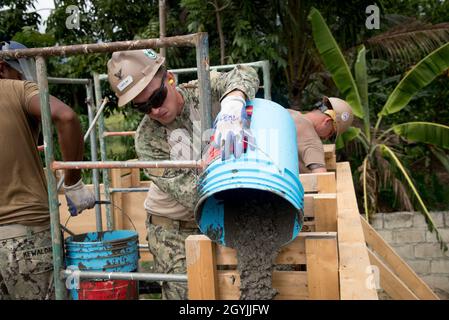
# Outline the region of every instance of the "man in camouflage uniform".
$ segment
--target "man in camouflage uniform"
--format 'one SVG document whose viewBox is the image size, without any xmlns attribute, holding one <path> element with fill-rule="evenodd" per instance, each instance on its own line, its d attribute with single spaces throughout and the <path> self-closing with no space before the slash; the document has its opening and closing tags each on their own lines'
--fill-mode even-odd
<svg viewBox="0 0 449 320">
<path fill-rule="evenodd" d="M 132 107 L 146 114 L 137 129 L 135 140 L 135 147 L 140 160 L 150 161 L 173 160 L 198 160 L 201 156 L 200 146 L 192 145 L 192 136 L 200 130 L 200 117 L 198 80 L 176 86 L 174 75 L 166 70 L 163 64 L 165 59 L 151 50 L 134 50 L 114 53 L 108 63 L 108 78 L 111 86 L 118 98 L 119 107 L 132 101 Z M 199 232 L 194 221 L 193 210 L 197 200 L 196 186 L 197 182 L 197 169 L 165 169 L 160 172 L 153 170 L 144 170 L 152 182 L 144 205 L 148 214 L 147 225 L 149 249 L 154 258 L 154 270 L 158 273 L 170 273 L 181 274 L 186 273 L 185 256 L 185 240 L 187 236 Z M 257 73 L 250 67 L 238 66 L 228 73 L 211 72 L 212 116 L 217 115 L 214 134 L 214 141 L 219 154 L 226 159 L 232 154 L 238 157 L 242 152 L 243 131 L 245 108 L 245 100 L 254 98 L 259 85 Z M 165 281 L 162 285 L 162 299 L 187 299 L 187 284 Z"/>
<path fill-rule="evenodd" d="M 52 290 L 53 265 L 52 260 L 52 245 L 46 181 L 37 147 L 40 125 L 40 103 L 37 85 L 29 80 L 33 80 L 33 68 L 31 59 L 0 59 L 0 145 L 3 151 L 0 159 L 0 299 L 49 299 L 53 297 Z M 83 159 L 83 138 L 79 121 L 72 109 L 57 98 L 50 96 L 50 106 L 52 118 L 56 126 L 61 147 L 62 156 L 65 161 L 78 161 Z M 93 207 L 95 200 L 93 193 L 85 188 L 81 180 L 80 170 L 66 170 L 64 188 L 71 215 L 76 215 L 85 209 Z M 12 40 L 1 44 L 0 50 L 21 49 L 26 47 Z"/>
</svg>

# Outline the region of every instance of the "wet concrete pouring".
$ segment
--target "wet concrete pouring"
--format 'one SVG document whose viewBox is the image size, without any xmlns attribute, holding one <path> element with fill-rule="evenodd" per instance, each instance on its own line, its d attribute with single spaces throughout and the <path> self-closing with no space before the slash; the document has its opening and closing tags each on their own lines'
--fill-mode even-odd
<svg viewBox="0 0 449 320">
<path fill-rule="evenodd" d="M 240 275 L 241 283 L 240 287 L 241 295 L 240 300 L 271 300 L 278 294 L 277 290 L 272 287 L 272 273 L 275 265 L 275 261 L 281 248 L 291 237 L 293 228 L 295 211 L 287 201 L 272 193 L 249 190 L 237 193 L 232 193 L 232 198 L 228 195 L 225 200 L 225 237 L 226 245 L 236 249 L 238 261 L 237 269 Z"/>
</svg>

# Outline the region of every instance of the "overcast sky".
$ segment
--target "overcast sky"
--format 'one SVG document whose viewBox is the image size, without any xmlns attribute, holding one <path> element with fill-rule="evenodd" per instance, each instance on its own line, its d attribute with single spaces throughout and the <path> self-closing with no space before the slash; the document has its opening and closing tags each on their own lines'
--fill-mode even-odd
<svg viewBox="0 0 449 320">
<path fill-rule="evenodd" d="M 55 5 L 53 0 L 35 0 L 34 2 L 35 8 L 41 16 L 41 24 L 38 29 L 42 32 L 46 31 L 45 30 L 45 25 L 42 25 L 47 19 L 51 12 L 49 9 L 54 9 Z"/>
</svg>

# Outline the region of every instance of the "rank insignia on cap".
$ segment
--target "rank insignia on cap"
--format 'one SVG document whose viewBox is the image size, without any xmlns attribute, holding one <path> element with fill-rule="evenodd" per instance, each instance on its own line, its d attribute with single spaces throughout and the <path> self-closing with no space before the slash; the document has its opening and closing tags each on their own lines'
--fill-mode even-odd
<svg viewBox="0 0 449 320">
<path fill-rule="evenodd" d="M 150 49 L 147 49 L 143 50 L 143 51 L 146 56 L 147 56 L 151 59 L 155 60 L 157 57 L 156 53 L 152 50 Z"/>
</svg>

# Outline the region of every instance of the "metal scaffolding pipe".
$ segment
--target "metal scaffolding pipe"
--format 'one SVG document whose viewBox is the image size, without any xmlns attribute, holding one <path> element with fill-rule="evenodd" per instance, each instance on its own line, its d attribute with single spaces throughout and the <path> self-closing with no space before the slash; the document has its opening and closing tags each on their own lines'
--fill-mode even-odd
<svg viewBox="0 0 449 320">
<path fill-rule="evenodd" d="M 86 141 L 87 137 L 88 137 L 95 126 L 106 105 L 108 102 L 108 101 L 107 97 L 106 97 L 100 107 L 95 116 L 95 117 L 90 124 L 90 126 L 86 132 L 84 136 L 84 141 Z"/>
<path fill-rule="evenodd" d="M 57 170 L 59 169 L 132 168 L 203 168 L 202 160 L 194 161 L 173 161 L 113 162 L 58 162 L 54 161 L 53 133 L 49 99 L 47 72 L 45 57 L 50 56 L 60 56 L 95 53 L 100 53 L 151 48 L 192 46 L 196 48 L 196 58 L 198 70 L 199 90 L 199 101 L 201 116 L 201 131 L 193 135 L 201 137 L 201 133 L 211 127 L 210 107 L 211 109 L 208 45 L 208 38 L 207 33 L 197 33 L 191 35 L 172 37 L 161 39 L 152 39 L 106 43 L 88 44 L 55 47 L 37 48 L 4 51 L 0 51 L 0 59 L 9 58 L 17 59 L 27 57 L 36 57 L 37 82 L 39 87 L 42 117 L 42 124 L 44 139 L 45 162 L 47 169 Z M 52 242 L 52 248 L 54 271 L 54 278 L 55 296 L 58 301 L 66 298 L 67 290 L 62 280 L 63 250 L 62 246 L 63 242 L 61 230 L 56 180 L 54 174 L 46 174 L 47 182 Z M 187 281 L 186 275 L 164 275 L 140 274 L 143 280 Z M 100 273 L 94 274 L 89 274 L 95 278 L 107 275 L 108 279 L 129 275 L 118 273 Z M 139 279 L 139 274 L 133 273 L 128 279 Z"/>
<path fill-rule="evenodd" d="M 110 188 L 110 192 L 112 193 L 123 192 L 121 193 L 139 192 L 148 192 L 149 188 L 145 188 L 145 187 L 140 188 L 136 187 L 137 188 Z"/>
<path fill-rule="evenodd" d="M 98 110 L 101 110 L 100 116 L 98 119 L 98 129 L 100 144 L 100 152 L 102 161 L 107 161 L 107 156 L 106 147 L 104 137 L 104 115 L 103 111 L 101 107 L 103 105 L 102 101 L 101 88 L 101 84 L 97 73 L 93 73 L 95 97 L 96 103 Z M 113 216 L 111 212 L 111 200 L 109 188 L 109 172 L 107 169 L 103 169 L 102 172 L 103 177 L 104 193 L 105 201 L 109 202 L 106 206 L 106 216 L 107 230 L 112 231 L 114 225 Z"/>
<path fill-rule="evenodd" d="M 88 85 L 90 81 L 89 79 L 88 79 L 67 78 L 49 77 L 48 77 L 48 82 L 54 84 L 73 84 Z"/>
<path fill-rule="evenodd" d="M 161 161 L 99 161 L 95 162 L 91 161 L 70 161 L 66 162 L 58 161 L 54 161 L 51 166 L 52 170 L 71 169 L 103 169 L 126 168 L 199 168 L 197 169 L 203 168 L 203 162 L 200 160 L 197 161 L 193 160 L 180 160 L 178 161 L 165 160 Z"/>
<path fill-rule="evenodd" d="M 90 279 L 113 280 L 125 280 L 148 281 L 159 281 L 182 282 L 188 282 L 187 274 L 166 274 L 154 273 L 112 272 L 97 272 L 74 270 L 63 270 L 60 275 L 65 278 L 71 277 L 72 279 L 78 277 L 81 279 Z"/>
<path fill-rule="evenodd" d="M 90 125 L 89 131 L 85 135 L 90 137 L 91 161 L 98 161 L 97 150 L 97 139 L 96 130 L 92 130 L 92 128 L 95 128 L 97 118 L 97 115 L 94 120 L 95 107 L 94 98 L 93 87 L 91 82 L 86 86 L 88 117 Z M 100 201 L 100 192 L 99 173 L 98 169 L 92 169 L 92 176 L 94 191 L 95 199 Z M 97 232 L 102 232 L 103 228 L 101 208 L 100 204 L 95 204 L 96 222 L 96 226 Z M 99 110 L 97 114 L 98 115 L 103 110 Z"/>
<path fill-rule="evenodd" d="M 40 56 L 44 57 L 51 56 L 64 56 L 80 54 L 99 53 L 105 53 L 119 51 L 134 50 L 152 48 L 159 48 L 167 46 L 181 47 L 186 46 L 193 47 L 197 45 L 199 39 L 205 36 L 207 33 L 197 33 L 193 34 L 181 36 L 168 37 L 161 39 L 148 39 L 128 41 L 122 41 L 105 43 L 72 45 L 64 46 L 50 47 L 34 48 L 0 51 L 0 59 L 9 58 L 19 59 L 19 58 Z"/>
<path fill-rule="evenodd" d="M 271 100 L 271 85 L 270 68 L 270 64 L 268 60 L 263 60 L 261 61 L 252 62 L 248 63 L 232 64 L 216 66 L 210 66 L 210 70 L 222 70 L 231 69 L 239 65 L 244 65 L 262 69 L 263 77 L 263 85 L 258 88 L 264 88 L 264 98 L 270 100 Z M 176 76 L 179 74 L 192 73 L 198 70 L 195 66 L 190 68 L 170 69 L 167 71 L 172 72 Z M 102 74 L 98 76 L 100 80 L 107 80 L 107 74 Z"/>
<path fill-rule="evenodd" d="M 63 254 L 62 245 L 63 241 L 61 233 L 57 188 L 56 177 L 49 172 L 46 174 L 47 182 L 47 187 L 50 217 L 52 244 L 52 250 L 54 269 L 54 277 L 55 295 L 56 299 L 61 300 L 66 298 L 66 291 L 65 286 L 60 276 L 63 260 Z M 44 141 L 45 161 L 46 167 L 50 168 L 54 160 L 53 131 L 49 99 L 49 95 L 46 62 L 44 57 L 38 56 L 36 59 L 37 83 L 38 83 L 41 109 L 41 118 Z"/>
<path fill-rule="evenodd" d="M 136 132 L 137 131 L 125 131 L 121 132 L 105 132 L 103 133 L 103 137 L 120 136 L 134 136 Z"/>
</svg>

